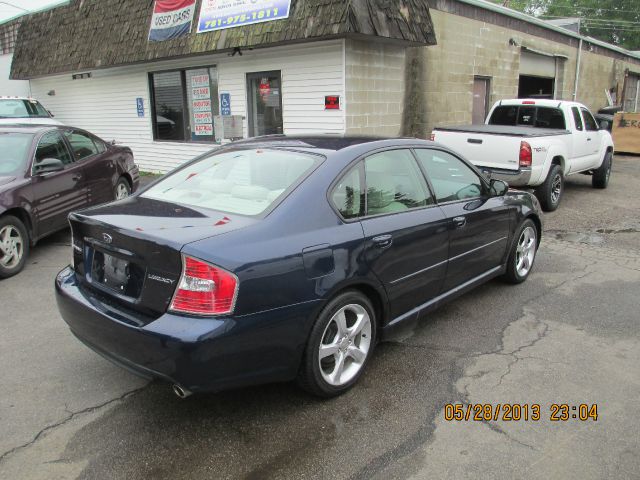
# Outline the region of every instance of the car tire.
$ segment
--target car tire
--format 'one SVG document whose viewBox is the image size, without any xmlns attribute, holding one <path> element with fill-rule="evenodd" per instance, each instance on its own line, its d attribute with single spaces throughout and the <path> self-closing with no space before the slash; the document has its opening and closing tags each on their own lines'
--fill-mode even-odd
<svg viewBox="0 0 640 480">
<path fill-rule="evenodd" d="M 604 159 L 602 164 L 599 168 L 594 171 L 592 178 L 592 187 L 600 189 L 606 189 L 608 185 L 610 178 L 612 167 L 613 160 L 613 156 L 611 152 L 607 152 Z"/>
<path fill-rule="evenodd" d="M 521 225 L 517 232 L 507 260 L 506 271 L 503 278 L 509 283 L 514 284 L 519 284 L 525 281 L 531 272 L 534 264 L 539 244 L 538 239 L 539 233 L 535 224 L 531 219 L 527 219 Z"/>
<path fill-rule="evenodd" d="M 114 188 L 114 200 L 121 200 L 131 195 L 131 187 L 128 181 L 125 177 L 120 177 Z"/>
<path fill-rule="evenodd" d="M 17 274 L 24 268 L 29 252 L 30 246 L 28 233 L 26 228 L 22 221 L 16 217 L 9 215 L 0 217 L 0 279 L 8 278 Z"/>
<path fill-rule="evenodd" d="M 306 347 L 297 381 L 299 386 L 308 392 L 320 397 L 329 398 L 343 394 L 357 382 L 373 354 L 377 338 L 377 329 L 375 311 L 369 299 L 359 291 L 351 290 L 339 295 L 330 301 L 322 310 L 313 326 Z"/>
<path fill-rule="evenodd" d="M 554 164 L 551 168 L 547 177 L 542 185 L 535 190 L 536 197 L 539 199 L 542 209 L 547 212 L 555 211 L 559 205 L 564 192 L 564 175 L 560 165 Z"/>
</svg>

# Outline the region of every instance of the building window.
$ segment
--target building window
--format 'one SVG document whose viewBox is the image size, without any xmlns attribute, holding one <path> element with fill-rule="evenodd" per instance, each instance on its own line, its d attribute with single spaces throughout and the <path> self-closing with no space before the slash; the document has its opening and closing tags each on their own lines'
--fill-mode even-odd
<svg viewBox="0 0 640 480">
<path fill-rule="evenodd" d="M 216 142 L 216 136 L 214 128 L 214 116 L 219 115 L 218 80 L 216 67 L 208 67 L 153 73 L 149 74 L 152 104 L 153 126 L 154 140 L 186 142 Z"/>
</svg>

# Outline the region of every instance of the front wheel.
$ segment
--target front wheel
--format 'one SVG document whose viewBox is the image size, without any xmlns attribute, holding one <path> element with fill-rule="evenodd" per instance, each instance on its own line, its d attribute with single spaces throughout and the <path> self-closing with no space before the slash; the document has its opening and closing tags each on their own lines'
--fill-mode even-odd
<svg viewBox="0 0 640 480">
<path fill-rule="evenodd" d="M 306 348 L 297 382 L 302 388 L 315 395 L 327 398 L 337 396 L 345 392 L 355 384 L 364 370 L 374 350 L 376 338 L 376 320 L 374 310 L 368 298 L 358 291 L 348 291 L 336 297 L 322 310 L 313 327 Z"/>
<path fill-rule="evenodd" d="M 121 200 L 128 197 L 131 193 L 131 188 L 126 178 L 120 177 L 115 187 L 114 192 L 115 200 Z"/>
<path fill-rule="evenodd" d="M 610 178 L 612 169 L 613 157 L 612 152 L 607 152 L 604 159 L 602 164 L 599 168 L 594 171 L 592 178 L 592 186 L 595 188 L 603 189 L 607 188 Z"/>
<path fill-rule="evenodd" d="M 554 164 L 550 170 L 548 175 L 544 183 L 536 189 L 535 193 L 540 202 L 542 209 L 547 212 L 555 211 L 558 207 L 564 191 L 564 175 L 560 165 Z"/>
<path fill-rule="evenodd" d="M 532 220 L 528 219 L 522 223 L 517 234 L 517 241 L 512 245 L 507 264 L 507 269 L 504 277 L 507 282 L 514 284 L 518 284 L 524 282 L 528 277 L 532 269 L 538 249 L 538 234 L 536 226 Z"/>
<path fill-rule="evenodd" d="M 8 278 L 20 272 L 24 267 L 29 251 L 29 243 L 27 231 L 22 221 L 15 217 L 9 215 L 4 217 L 0 218 L 0 279 Z"/>
</svg>

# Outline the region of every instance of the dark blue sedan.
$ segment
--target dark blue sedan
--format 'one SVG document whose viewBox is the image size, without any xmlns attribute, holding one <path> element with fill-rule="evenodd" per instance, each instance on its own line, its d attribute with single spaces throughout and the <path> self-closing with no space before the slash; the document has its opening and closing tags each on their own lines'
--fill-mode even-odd
<svg viewBox="0 0 640 480">
<path fill-rule="evenodd" d="M 345 392 L 358 380 L 373 353 L 376 343 L 400 324 L 417 320 L 434 308 L 499 275 L 512 283 L 522 283 L 530 274 L 540 241 L 541 213 L 536 198 L 526 192 L 510 191 L 504 182 L 486 180 L 471 164 L 438 144 L 414 139 L 302 138 L 275 136 L 234 143 L 217 149 L 186 164 L 143 191 L 126 199 L 71 215 L 73 263 L 56 278 L 57 301 L 62 316 L 79 339 L 103 356 L 141 375 L 165 379 L 182 398 L 196 391 L 216 391 L 240 386 L 297 379 L 302 388 L 327 398 Z"/>
</svg>

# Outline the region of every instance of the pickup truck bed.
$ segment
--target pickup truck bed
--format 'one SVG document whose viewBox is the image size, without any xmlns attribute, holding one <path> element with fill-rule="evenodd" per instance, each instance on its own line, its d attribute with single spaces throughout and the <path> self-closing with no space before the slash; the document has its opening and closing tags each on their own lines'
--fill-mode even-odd
<svg viewBox="0 0 640 480">
<path fill-rule="evenodd" d="M 445 131 L 482 134 L 529 138 L 534 138 L 551 136 L 570 135 L 571 133 L 569 130 L 521 127 L 482 124 L 480 125 L 443 126 L 438 126 L 436 130 Z"/>
</svg>

